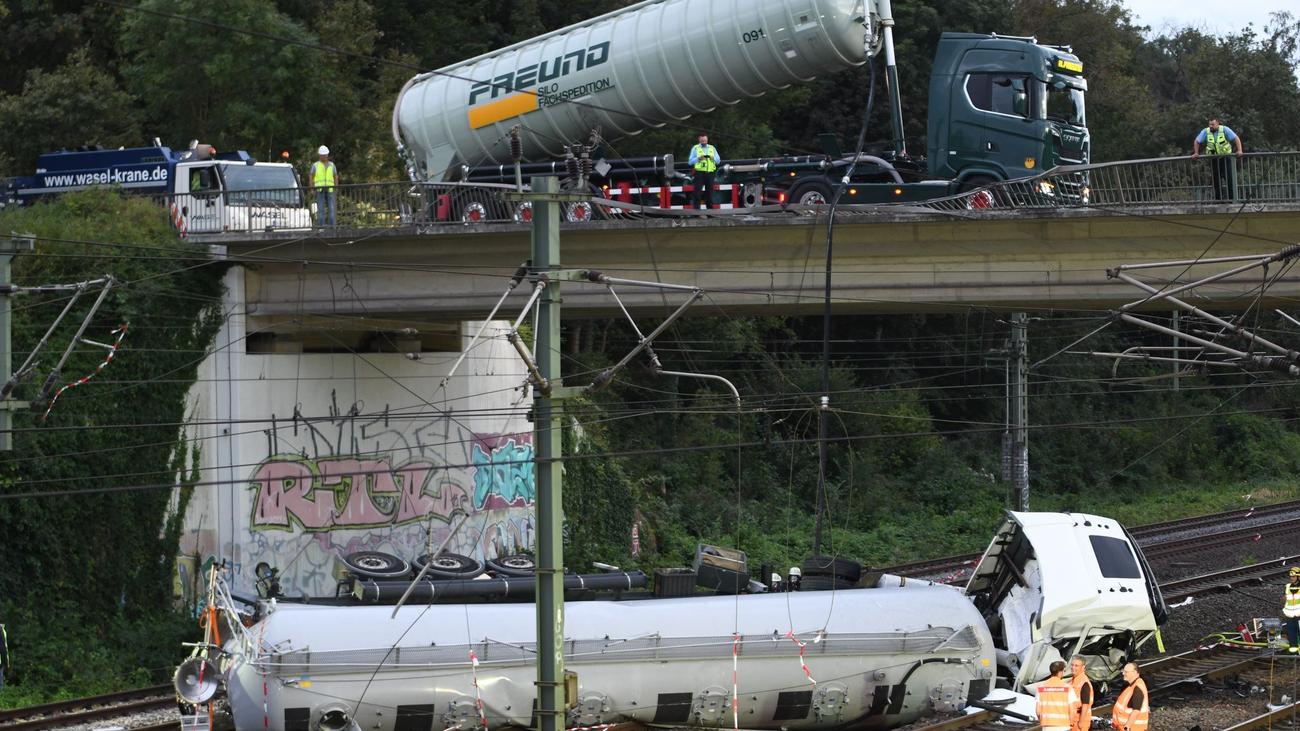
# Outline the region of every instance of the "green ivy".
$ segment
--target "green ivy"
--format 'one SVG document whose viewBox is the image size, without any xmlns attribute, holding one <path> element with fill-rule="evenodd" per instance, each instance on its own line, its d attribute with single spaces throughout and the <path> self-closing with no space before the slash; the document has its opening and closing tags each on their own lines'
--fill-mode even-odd
<svg viewBox="0 0 1300 731">
<path fill-rule="evenodd" d="M 111 274 L 118 282 L 85 331 L 85 339 L 108 344 L 115 328 L 126 323 L 129 329 L 113 361 L 89 381 L 62 394 L 45 420 L 41 406 L 14 414 L 14 449 L 0 458 L 0 495 L 22 496 L 0 500 L 0 587 L 0 619 L 8 626 L 12 664 L 0 705 L 130 685 L 175 661 L 180 620 L 172 614 L 172 568 L 188 489 L 177 499 L 166 486 L 195 481 L 196 447 L 183 443 L 180 426 L 186 417 L 186 397 L 222 319 L 223 265 L 210 260 L 205 246 L 178 238 L 168 225 L 164 209 L 151 200 L 101 190 L 69 195 L 55 201 L 0 213 L 0 231 L 36 236 L 36 248 L 13 261 L 12 280 L 22 286 L 75 283 Z M 14 361 L 24 359 L 67 302 L 66 292 L 12 297 Z M 14 397 L 31 401 L 88 311 L 96 291 L 83 295 L 51 338 L 37 368 L 20 385 Z M 57 380 L 56 387 L 93 373 L 107 354 L 102 348 L 80 344 Z"/>
</svg>

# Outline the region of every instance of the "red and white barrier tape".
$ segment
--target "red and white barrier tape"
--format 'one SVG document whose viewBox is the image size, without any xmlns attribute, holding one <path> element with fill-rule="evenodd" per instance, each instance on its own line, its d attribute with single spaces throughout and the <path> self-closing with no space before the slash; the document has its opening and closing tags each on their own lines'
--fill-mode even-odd
<svg viewBox="0 0 1300 731">
<path fill-rule="evenodd" d="M 732 707 L 733 715 L 733 729 L 739 730 L 738 713 L 738 659 L 739 645 L 741 637 L 738 632 L 733 635 L 733 675 L 732 679 L 733 683 Z"/>
<path fill-rule="evenodd" d="M 786 636 L 792 640 L 796 644 L 799 649 L 798 657 L 801 668 L 807 678 L 814 686 L 818 683 L 813 677 L 807 664 L 805 658 L 807 643 L 798 639 L 791 629 Z"/>
<path fill-rule="evenodd" d="M 475 702 L 482 728 L 487 730 L 488 724 L 485 712 L 485 708 L 481 696 L 480 688 L 477 676 L 477 669 L 479 661 L 476 654 L 473 649 L 469 649 L 469 654 L 472 676 L 472 682 L 475 693 Z"/>
<path fill-rule="evenodd" d="M 60 388 L 55 394 L 42 417 L 42 422 L 47 419 L 59 397 L 66 391 L 84 384 L 92 379 L 111 363 L 120 344 L 127 332 L 128 324 L 124 323 L 110 333 L 116 336 L 112 346 L 107 346 L 108 352 L 103 361 L 97 366 L 93 372 L 75 381 L 69 383 Z"/>
</svg>

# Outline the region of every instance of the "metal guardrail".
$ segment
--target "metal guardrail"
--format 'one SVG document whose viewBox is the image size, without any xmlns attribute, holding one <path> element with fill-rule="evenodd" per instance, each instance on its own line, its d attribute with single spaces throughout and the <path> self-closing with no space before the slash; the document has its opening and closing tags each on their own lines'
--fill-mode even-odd
<svg viewBox="0 0 1300 731">
<path fill-rule="evenodd" d="M 966 215 L 1030 209 L 1253 203 L 1300 203 L 1300 152 L 1251 153 L 1243 156 L 1161 158 L 1053 168 L 1035 177 L 997 183 L 973 190 L 919 202 L 840 205 L 837 211 L 848 217 L 895 211 L 961 212 Z M 167 196 L 168 209 L 173 223 L 184 235 L 192 234 L 325 229 L 378 229 L 412 227 L 420 230 L 451 225 L 490 223 L 529 223 L 532 218 L 531 204 L 508 201 L 505 194 L 515 191 L 514 186 L 498 184 L 391 182 L 336 186 L 331 195 L 305 189 L 218 191 Z M 769 205 L 751 208 L 696 210 L 644 205 L 600 197 L 594 188 L 591 201 L 563 203 L 565 218 L 572 223 L 594 220 L 637 220 L 647 217 L 775 217 L 822 214 L 826 206 Z"/>
<path fill-rule="evenodd" d="M 945 211 L 977 211 L 982 210 L 1215 204 L 1300 202 L 1300 151 L 1221 156 L 1158 158 L 1074 166 L 1061 166 L 1034 177 L 997 183 L 971 191 L 923 202 L 887 205 Z"/>
<path fill-rule="evenodd" d="M 520 205 L 507 202 L 502 194 L 515 190 L 511 185 L 478 184 L 387 182 L 336 186 L 330 193 L 307 189 L 237 190 L 214 191 L 166 196 L 167 209 L 172 223 L 183 235 L 328 229 L 376 229 L 445 224 L 531 221 L 531 211 L 527 204 Z"/>
</svg>

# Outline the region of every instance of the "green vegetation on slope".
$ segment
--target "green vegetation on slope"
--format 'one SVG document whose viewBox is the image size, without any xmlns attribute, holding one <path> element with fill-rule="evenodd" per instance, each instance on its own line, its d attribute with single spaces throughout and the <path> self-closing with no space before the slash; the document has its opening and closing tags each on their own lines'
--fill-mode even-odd
<svg viewBox="0 0 1300 731">
<path fill-rule="evenodd" d="M 172 566 L 179 532 L 177 498 L 172 490 L 154 489 L 82 494 L 87 489 L 176 484 L 195 478 L 184 471 L 192 461 L 191 447 L 179 441 L 187 393 L 220 322 L 221 266 L 204 263 L 206 248 L 176 238 L 157 203 L 96 190 L 0 215 L 0 230 L 36 235 L 36 251 L 14 259 L 13 282 L 26 286 L 75 283 L 110 274 L 120 281 L 86 331 L 86 339 L 111 343 L 111 331 L 127 322 L 129 331 L 114 361 L 92 380 L 61 395 L 45 422 L 40 411 L 20 411 L 14 416 L 14 451 L 0 455 L 0 497 L 39 492 L 57 495 L 0 499 L 0 618 L 7 626 L 13 663 L 0 706 L 117 689 L 157 676 L 175 656 L 178 639 L 192 631 L 193 622 L 174 615 L 171 606 Z M 66 302 L 67 294 L 51 293 L 13 297 L 15 361 L 24 359 Z M 54 335 L 40 365 L 15 393 L 18 399 L 32 399 L 90 306 L 85 296 Z M 79 345 L 59 380 L 60 385 L 92 373 L 106 354 L 101 348 Z"/>
</svg>

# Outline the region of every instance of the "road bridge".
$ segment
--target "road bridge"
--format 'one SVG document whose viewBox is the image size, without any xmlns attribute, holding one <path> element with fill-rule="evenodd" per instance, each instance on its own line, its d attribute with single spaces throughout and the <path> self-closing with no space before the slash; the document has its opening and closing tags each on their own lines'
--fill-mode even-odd
<svg viewBox="0 0 1300 731">
<path fill-rule="evenodd" d="M 843 216 L 835 226 L 833 295 L 837 313 L 941 311 L 972 307 L 1047 309 L 1108 309 L 1137 298 L 1135 289 L 1108 279 L 1105 270 L 1118 264 L 1195 258 L 1209 251 L 1216 257 L 1270 252 L 1300 238 L 1300 204 L 1155 206 L 1122 210 L 1086 209 L 991 211 L 972 216 L 902 211 Z M 529 256 L 530 229 L 523 224 L 483 224 L 440 228 L 432 232 L 406 230 L 318 232 L 306 237 L 285 232 L 224 240 L 230 257 L 253 264 L 246 277 L 249 313 L 261 318 L 300 314 L 419 314 L 451 320 L 482 316 L 500 296 L 512 271 Z M 565 224 L 562 233 L 565 266 L 596 269 L 613 276 L 688 284 L 705 289 L 710 302 L 733 314 L 795 314 L 820 311 L 826 242 L 826 217 L 805 216 L 778 219 L 662 220 Z M 569 317 L 602 317 L 615 313 L 615 304 L 600 287 L 567 286 L 564 307 Z M 1254 282 L 1230 282 L 1198 292 L 1202 300 L 1227 310 L 1243 307 L 1253 296 Z M 1300 297 L 1300 276 L 1286 274 L 1268 289 L 1268 303 L 1288 303 Z M 629 309 L 663 312 L 664 300 L 658 291 L 620 292 Z"/>
<path fill-rule="evenodd" d="M 913 206 L 849 206 L 836 213 L 833 292 L 836 313 L 891 313 L 989 308 L 1041 311 L 1110 309 L 1141 297 L 1132 287 L 1107 278 L 1107 269 L 1121 264 L 1269 253 L 1297 240 L 1300 222 L 1300 155 L 1280 154 L 1247 159 L 1217 200 L 1204 162 L 1185 159 L 1144 161 L 1055 170 L 1035 178 Z M 355 227 L 301 231 L 242 232 L 203 237 L 234 260 L 248 263 L 245 296 L 253 321 L 284 321 L 306 315 L 419 318 L 448 322 L 483 316 L 501 295 L 512 272 L 529 256 L 530 225 L 513 221 L 419 222 L 408 215 L 376 216 L 384 207 L 371 203 Z M 564 224 L 562 234 L 565 267 L 598 270 L 612 276 L 697 286 L 708 294 L 695 313 L 796 314 L 820 312 L 828 218 L 824 209 L 763 209 L 645 215 L 647 208 L 606 206 L 594 198 L 594 208 L 615 219 Z M 1258 297 L 1256 281 L 1226 280 L 1196 290 L 1197 302 L 1225 310 L 1242 309 Z M 606 317 L 618 310 L 602 287 L 569 285 L 564 291 L 567 317 Z M 1300 296 L 1300 275 L 1287 271 L 1270 284 L 1262 301 L 1269 306 L 1288 305 Z M 624 304 L 635 313 L 664 313 L 666 301 L 659 290 L 619 291 Z M 1183 266 L 1146 271 L 1153 281 L 1180 276 Z M 474 211 L 491 219 L 491 205 L 475 204 Z"/>
</svg>

